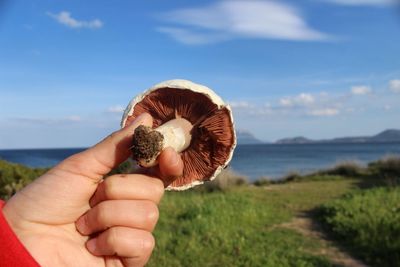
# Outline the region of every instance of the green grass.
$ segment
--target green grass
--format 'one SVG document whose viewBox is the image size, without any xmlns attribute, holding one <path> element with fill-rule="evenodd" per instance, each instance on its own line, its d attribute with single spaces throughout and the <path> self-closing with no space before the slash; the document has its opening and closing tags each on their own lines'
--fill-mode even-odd
<svg viewBox="0 0 400 267">
<path fill-rule="evenodd" d="M 176 192 L 168 192 L 160 205 L 160 218 L 155 234 L 157 245 L 149 264 L 149 266 L 278 266 L 331 266 L 330 262 L 325 258 L 310 253 L 320 248 L 319 241 L 310 237 L 306 237 L 294 231 L 277 227 L 282 223 L 290 221 L 298 213 L 312 209 L 329 199 L 342 194 L 354 185 L 354 181 L 344 180 L 338 182 L 330 181 L 323 181 L 275 185 L 266 188 L 258 187 L 237 187 L 227 192 L 198 193 L 198 191 Z"/>
<path fill-rule="evenodd" d="M 328 228 L 357 254 L 367 262 L 375 266 L 400 266 L 400 188 L 385 188 L 381 187 L 367 190 L 362 190 L 349 194 L 342 198 L 323 205 L 321 209 L 322 220 L 327 224 Z"/>
</svg>

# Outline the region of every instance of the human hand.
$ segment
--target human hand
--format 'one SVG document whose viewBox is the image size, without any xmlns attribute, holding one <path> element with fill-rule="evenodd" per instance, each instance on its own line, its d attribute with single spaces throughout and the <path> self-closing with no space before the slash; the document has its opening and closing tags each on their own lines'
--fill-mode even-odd
<svg viewBox="0 0 400 267">
<path fill-rule="evenodd" d="M 148 174 L 135 174 L 113 175 L 103 181 L 103 176 L 130 156 L 129 146 L 132 142 L 132 135 L 135 128 L 141 124 L 151 126 L 153 121 L 150 115 L 142 114 L 130 125 L 112 134 L 101 142 L 91 148 L 68 158 L 37 179 L 10 199 L 3 208 L 3 213 L 11 227 L 27 249 L 41 266 L 72 266 L 76 267 L 119 266 L 143 266 L 148 261 L 154 246 L 154 239 L 151 233 L 158 219 L 158 204 L 164 192 L 164 183 Z M 178 154 L 171 149 L 165 149 L 159 157 L 159 166 L 151 172 L 170 179 L 182 175 L 183 163 Z"/>
</svg>

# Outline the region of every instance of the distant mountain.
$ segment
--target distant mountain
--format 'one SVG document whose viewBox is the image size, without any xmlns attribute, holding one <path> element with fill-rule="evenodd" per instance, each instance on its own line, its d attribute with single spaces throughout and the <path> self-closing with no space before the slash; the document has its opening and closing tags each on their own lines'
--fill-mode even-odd
<svg viewBox="0 0 400 267">
<path fill-rule="evenodd" d="M 263 143 L 263 142 L 255 137 L 254 136 L 253 134 L 247 131 L 243 130 L 237 130 L 237 132 L 236 132 L 238 144 L 259 144 Z"/>
<path fill-rule="evenodd" d="M 344 137 L 337 138 L 325 140 L 314 140 L 303 137 L 286 138 L 278 140 L 274 143 L 281 144 L 297 144 L 320 143 L 366 143 L 371 142 L 371 143 L 375 142 L 379 143 L 390 142 L 400 142 L 400 130 L 396 129 L 389 129 L 375 135 L 371 136 Z"/>
<path fill-rule="evenodd" d="M 396 129 L 389 129 L 369 138 L 373 141 L 378 142 L 392 142 L 399 141 L 400 139 L 400 130 Z"/>
</svg>

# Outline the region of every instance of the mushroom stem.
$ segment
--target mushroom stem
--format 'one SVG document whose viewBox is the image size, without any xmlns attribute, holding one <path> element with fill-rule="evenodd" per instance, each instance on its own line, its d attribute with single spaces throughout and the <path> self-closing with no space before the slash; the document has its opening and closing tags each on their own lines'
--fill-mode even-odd
<svg viewBox="0 0 400 267">
<path fill-rule="evenodd" d="M 179 117 L 167 122 L 154 129 L 144 126 L 139 126 L 135 131 L 132 148 L 131 146 L 133 157 L 141 167 L 151 167 L 158 164 L 157 158 L 163 149 L 171 146 L 176 152 L 180 153 L 190 146 L 191 138 L 191 132 L 193 125 L 186 119 Z"/>
</svg>

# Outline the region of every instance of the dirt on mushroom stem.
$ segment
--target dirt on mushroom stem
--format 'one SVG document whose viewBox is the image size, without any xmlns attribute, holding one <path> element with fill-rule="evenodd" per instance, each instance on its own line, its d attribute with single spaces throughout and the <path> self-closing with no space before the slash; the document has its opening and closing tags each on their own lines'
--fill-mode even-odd
<svg viewBox="0 0 400 267">
<path fill-rule="evenodd" d="M 131 150 L 133 159 L 137 161 L 140 166 L 145 167 L 151 167 L 158 164 L 157 157 L 166 147 L 171 147 L 179 153 L 183 151 L 190 146 L 191 140 L 191 131 L 193 127 L 191 123 L 185 119 L 178 116 L 177 117 L 165 123 L 154 129 L 150 127 L 142 125 L 135 129 Z"/>
<path fill-rule="evenodd" d="M 132 157 L 139 163 L 143 160 L 147 163 L 150 163 L 151 159 L 156 158 L 161 151 L 162 151 L 164 138 L 162 134 L 157 131 L 155 131 L 150 127 L 141 125 L 135 129 L 134 136 L 131 149 L 132 153 Z"/>
</svg>

